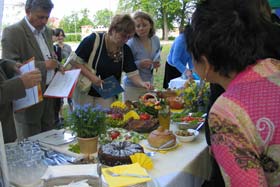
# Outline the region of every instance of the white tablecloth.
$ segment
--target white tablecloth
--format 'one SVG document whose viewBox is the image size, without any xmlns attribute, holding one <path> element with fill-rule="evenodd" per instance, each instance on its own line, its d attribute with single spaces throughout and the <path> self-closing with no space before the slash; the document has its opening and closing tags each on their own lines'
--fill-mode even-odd
<svg viewBox="0 0 280 187">
<path fill-rule="evenodd" d="M 186 81 L 188 80 L 184 79 L 180 78 L 182 77 L 177 77 L 177 78 L 170 80 L 168 88 L 169 87 L 171 89 L 177 89 L 183 87 Z M 200 82 L 200 80 L 195 80 L 195 81 L 198 85 Z"/>
<path fill-rule="evenodd" d="M 152 158 L 154 164 L 154 168 L 149 172 L 153 179 L 162 187 L 200 187 L 204 180 L 207 179 L 211 171 L 210 158 L 209 159 L 208 149 L 203 131 L 196 139 L 195 141 L 187 143 L 179 143 L 178 147 L 165 153 L 161 153 L 157 152 Z M 68 145 L 55 146 L 45 145 L 57 151 L 63 152 L 72 156 L 81 156 L 68 151 Z M 175 125 L 171 124 L 171 129 L 173 130 L 177 129 Z M 149 152 L 152 151 L 148 149 L 144 146 L 145 152 Z M 143 141 L 139 143 L 143 145 Z M 41 135 L 36 135 L 35 138 L 39 136 Z"/>
</svg>

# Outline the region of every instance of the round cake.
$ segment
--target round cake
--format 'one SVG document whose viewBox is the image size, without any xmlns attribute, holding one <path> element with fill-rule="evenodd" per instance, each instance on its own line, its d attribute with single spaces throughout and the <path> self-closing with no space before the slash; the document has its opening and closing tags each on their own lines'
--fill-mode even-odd
<svg viewBox="0 0 280 187">
<path fill-rule="evenodd" d="M 137 144 L 127 141 L 119 142 L 115 141 L 101 146 L 99 149 L 98 154 L 98 158 L 101 163 L 108 166 L 114 166 L 118 165 L 131 164 L 132 162 L 129 156 L 134 154 L 137 153 L 144 153 L 144 150 L 142 146 L 138 144 Z"/>
</svg>

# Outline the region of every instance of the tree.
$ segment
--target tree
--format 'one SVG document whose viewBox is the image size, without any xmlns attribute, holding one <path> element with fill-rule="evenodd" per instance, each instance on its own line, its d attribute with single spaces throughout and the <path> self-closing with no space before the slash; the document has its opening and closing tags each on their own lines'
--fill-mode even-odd
<svg viewBox="0 0 280 187">
<path fill-rule="evenodd" d="M 79 18 L 81 19 L 78 19 L 77 24 L 77 25 L 79 28 L 79 30 L 81 30 L 81 26 L 88 25 L 93 25 L 93 23 L 90 18 L 89 13 L 90 12 L 89 9 L 82 9 L 79 13 Z"/>
<path fill-rule="evenodd" d="M 182 2 L 185 1 L 187 2 L 191 0 L 173 0 L 174 1 L 166 0 L 119 0 L 118 12 L 123 12 L 123 10 L 125 10 L 129 13 L 137 10 L 141 10 L 146 12 L 150 14 L 154 19 L 156 23 L 157 28 L 161 28 L 163 32 L 162 38 L 165 40 L 168 40 L 168 34 L 170 29 L 173 29 L 173 24 L 177 17 L 181 17 L 179 15 L 182 11 L 181 12 Z"/>
<path fill-rule="evenodd" d="M 72 33 L 77 32 L 77 28 L 78 14 L 77 12 L 72 12 L 70 15 L 66 16 L 63 17 L 60 22 L 59 27 L 63 29 L 64 31 L 68 33 Z"/>
<path fill-rule="evenodd" d="M 60 22 L 59 27 L 63 29 L 64 31 L 68 33 L 72 33 L 81 32 L 81 26 L 86 25 L 93 25 L 93 23 L 89 18 L 89 11 L 88 9 L 84 9 L 79 12 L 73 12 L 69 15 L 68 16 L 64 16 Z"/>
<path fill-rule="evenodd" d="M 156 23 L 156 27 L 162 29 L 162 37 L 164 40 L 168 40 L 168 36 L 169 30 L 174 28 L 174 24 L 185 25 L 185 24 L 189 18 L 190 14 L 188 13 L 190 12 L 188 4 L 191 1 L 197 1 L 195 0 L 171 0 L 173 1 L 167 0 L 120 0 L 119 3 L 117 12 L 125 12 L 129 13 L 133 12 L 137 10 L 141 10 L 146 12 L 150 14 L 152 16 Z"/>
<path fill-rule="evenodd" d="M 97 11 L 95 15 L 93 17 L 95 27 L 96 26 L 100 26 L 109 27 L 111 20 L 113 16 L 113 12 L 108 9 L 105 9 Z"/>
</svg>

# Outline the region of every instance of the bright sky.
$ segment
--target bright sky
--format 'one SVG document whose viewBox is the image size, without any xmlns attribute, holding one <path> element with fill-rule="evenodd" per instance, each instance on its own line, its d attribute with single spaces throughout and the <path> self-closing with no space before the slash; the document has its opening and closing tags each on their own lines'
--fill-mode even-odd
<svg viewBox="0 0 280 187">
<path fill-rule="evenodd" d="M 114 14 L 117 8 L 119 0 L 52 0 L 53 4 L 54 4 L 54 8 L 51 13 L 51 17 L 54 17 L 61 18 L 65 15 L 69 15 L 74 11 L 79 11 L 86 8 L 90 10 L 90 14 L 94 14 L 95 13 L 99 10 L 105 9 L 106 8 L 112 11 L 113 11 Z"/>
</svg>

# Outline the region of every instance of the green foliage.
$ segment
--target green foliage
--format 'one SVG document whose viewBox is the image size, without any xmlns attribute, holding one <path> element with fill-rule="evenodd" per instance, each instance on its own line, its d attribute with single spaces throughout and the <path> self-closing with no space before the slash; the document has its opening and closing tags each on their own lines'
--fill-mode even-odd
<svg viewBox="0 0 280 187">
<path fill-rule="evenodd" d="M 74 144 L 70 144 L 68 150 L 78 154 L 80 154 L 80 148 L 78 143 Z"/>
<path fill-rule="evenodd" d="M 203 85 L 199 85 L 194 81 L 188 81 L 185 83 L 185 87 L 178 91 L 180 95 L 182 95 L 184 99 L 184 101 L 186 105 L 190 110 L 191 111 L 196 112 L 200 111 L 201 112 L 206 112 L 207 106 L 208 106 L 210 90 L 209 89 L 209 83 L 203 83 L 205 82 L 200 83 Z"/>
<path fill-rule="evenodd" d="M 86 25 L 93 25 L 93 22 L 90 20 L 89 11 L 88 9 L 84 9 L 79 12 L 73 12 L 69 15 L 68 16 L 64 16 L 60 22 L 59 27 L 63 29 L 66 33 L 74 33 L 81 32 L 81 26 Z"/>
<path fill-rule="evenodd" d="M 82 37 L 80 33 L 75 33 L 77 34 L 73 33 L 69 34 L 71 33 L 67 33 L 67 37 L 63 40 L 66 42 L 77 42 L 81 41 L 81 39 Z"/>
<path fill-rule="evenodd" d="M 94 19 L 94 23 L 96 26 L 100 26 L 109 27 L 111 20 L 111 19 L 113 16 L 113 12 L 107 9 L 103 9 L 105 10 L 101 10 L 97 11 L 93 18 Z"/>
<path fill-rule="evenodd" d="M 142 10 L 148 13 L 152 16 L 155 21 L 156 25 L 157 28 L 161 28 L 163 31 L 163 36 L 164 40 L 167 40 L 168 32 L 173 29 L 174 22 L 176 22 L 180 24 L 178 25 L 183 25 L 187 22 L 191 15 L 188 13 L 193 10 L 191 8 L 190 10 L 189 5 L 188 5 L 190 1 L 197 1 L 195 0 L 171 0 L 173 1 L 167 0 L 120 0 L 117 12 L 119 13 L 126 12 L 130 13 L 135 11 L 138 10 Z"/>
<path fill-rule="evenodd" d="M 171 44 L 164 44 L 161 52 L 161 63 L 160 67 L 156 70 L 154 70 L 154 87 L 157 89 L 161 90 L 163 87 L 163 80 L 165 67 L 167 56 L 169 53 L 171 46 Z"/>
<path fill-rule="evenodd" d="M 93 25 L 93 23 L 90 18 L 89 14 L 89 10 L 88 9 L 84 9 L 80 11 L 81 19 L 80 18 L 77 22 L 77 26 L 81 29 L 81 26 L 88 25 Z"/>
<path fill-rule="evenodd" d="M 86 104 L 82 106 L 77 106 L 74 111 L 67 116 L 65 122 L 65 126 L 67 127 L 74 132 L 77 133 L 77 136 L 83 138 L 89 138 L 98 136 L 101 134 L 106 132 L 107 125 L 105 121 L 106 119 L 106 113 L 107 112 L 103 111 L 102 107 L 93 107 L 89 104 Z"/>
</svg>

